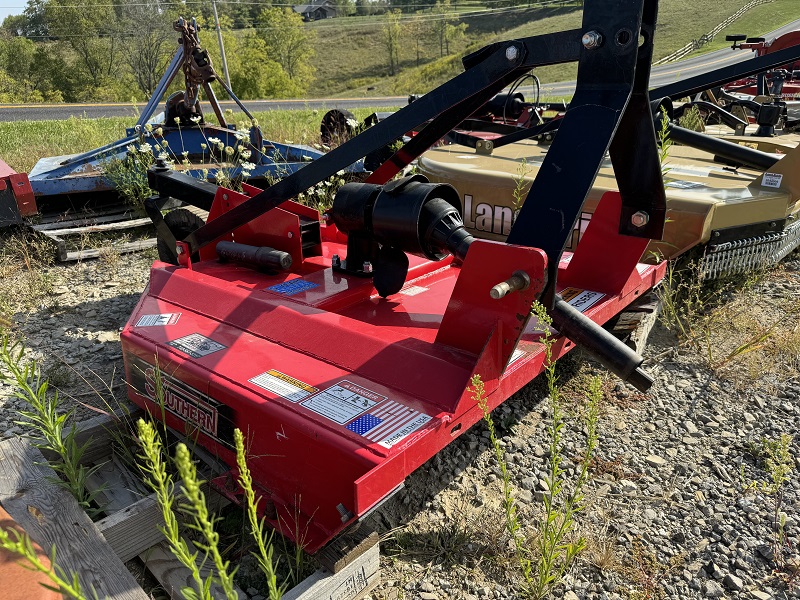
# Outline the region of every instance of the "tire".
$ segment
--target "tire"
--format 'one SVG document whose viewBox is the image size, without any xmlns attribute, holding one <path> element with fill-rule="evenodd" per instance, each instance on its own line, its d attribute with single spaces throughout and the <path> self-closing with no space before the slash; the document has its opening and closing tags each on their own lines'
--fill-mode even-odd
<svg viewBox="0 0 800 600">
<path fill-rule="evenodd" d="M 175 237 L 176 241 L 180 241 L 204 225 L 205 221 L 200 217 L 188 210 L 184 209 L 176 209 L 171 211 L 164 216 L 164 222 Z M 176 260 L 173 256 L 175 250 L 170 248 L 168 241 L 159 236 L 157 237 L 157 246 L 159 258 L 162 262 L 166 262 L 172 264 L 177 264 Z M 192 262 L 199 262 L 199 255 L 196 251 L 191 257 Z"/>
<path fill-rule="evenodd" d="M 349 111 L 342 109 L 334 109 L 327 112 L 322 119 L 320 130 L 320 138 L 322 143 L 329 146 L 338 145 L 347 141 L 354 135 L 355 129 L 351 123 L 355 121 L 354 115 Z"/>
</svg>

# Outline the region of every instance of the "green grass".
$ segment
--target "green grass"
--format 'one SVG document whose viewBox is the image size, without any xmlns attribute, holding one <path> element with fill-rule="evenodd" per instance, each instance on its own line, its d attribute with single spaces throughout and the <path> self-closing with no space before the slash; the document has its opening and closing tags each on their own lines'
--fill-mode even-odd
<svg viewBox="0 0 800 600">
<path fill-rule="evenodd" d="M 800 18 L 800 9 L 796 0 L 774 0 L 767 4 L 760 5 L 748 11 L 739 19 L 715 36 L 714 41 L 691 55 L 693 56 L 705 52 L 730 47 L 731 43 L 724 40 L 726 35 L 743 33 L 751 37 L 761 36 L 780 27 L 795 19 Z"/>
<path fill-rule="evenodd" d="M 400 74 L 393 78 L 387 77 L 386 54 L 381 37 L 382 17 L 327 20 L 314 24 L 320 33 L 317 45 L 318 57 L 326 57 L 318 62 L 317 82 L 309 94 L 316 96 L 352 96 L 401 95 L 426 92 L 461 71 L 460 59 L 467 48 L 474 48 L 496 41 L 519 38 L 580 27 L 582 14 L 579 5 L 552 8 L 519 8 L 511 10 L 486 11 L 463 18 L 469 27 L 466 38 L 447 58 L 439 59 L 439 47 L 432 39 L 423 42 L 423 59 L 431 62 L 416 68 L 415 46 L 409 38 L 404 41 L 400 54 Z M 688 11 L 684 0 L 661 0 L 659 8 L 659 16 L 655 42 L 655 59 L 666 56 L 709 31 L 745 5 L 747 0 L 696 0 Z M 798 0 L 778 0 L 747 12 L 732 28 L 743 26 L 755 35 L 757 30 L 769 30 L 793 20 L 797 14 L 790 9 Z M 575 65 L 557 65 L 536 70 L 543 83 L 573 79 L 575 75 Z M 724 32 L 717 39 L 724 39 Z"/>
<path fill-rule="evenodd" d="M 96 119 L 76 118 L 60 121 L 38 121 L 0 122 L 0 157 L 18 172 L 29 172 L 39 158 L 84 152 L 123 137 L 126 127 L 134 126 L 136 118 L 104 118 Z M 315 143 L 319 141 L 319 128 L 325 110 L 301 109 L 303 110 L 257 112 L 253 115 L 259 122 L 266 137 L 278 142 Z M 364 108 L 352 110 L 358 120 L 377 110 L 385 111 L 389 109 Z"/>
</svg>

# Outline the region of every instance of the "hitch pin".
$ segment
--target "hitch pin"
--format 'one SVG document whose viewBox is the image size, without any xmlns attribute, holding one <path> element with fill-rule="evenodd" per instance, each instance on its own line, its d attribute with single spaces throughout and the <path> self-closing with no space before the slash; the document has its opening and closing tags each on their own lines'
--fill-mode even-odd
<svg viewBox="0 0 800 600">
<path fill-rule="evenodd" d="M 526 272 L 522 271 L 515 271 L 509 279 L 497 284 L 491 288 L 490 293 L 491 298 L 495 299 L 499 299 L 504 297 L 508 294 L 515 291 L 521 291 L 527 289 L 531 283 L 530 278 Z"/>
</svg>

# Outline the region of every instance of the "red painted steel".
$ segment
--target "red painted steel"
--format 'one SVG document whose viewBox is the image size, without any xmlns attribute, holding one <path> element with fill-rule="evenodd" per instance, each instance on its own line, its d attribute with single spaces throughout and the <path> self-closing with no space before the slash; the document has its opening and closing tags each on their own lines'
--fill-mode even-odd
<svg viewBox="0 0 800 600">
<path fill-rule="evenodd" d="M 0 191 L 10 188 L 15 197 L 18 209 L 21 216 L 30 216 L 34 215 L 38 212 L 33 191 L 26 173 L 18 173 L 6 163 L 0 159 Z"/>
<path fill-rule="evenodd" d="M 499 404 L 543 371 L 543 353 L 536 322 L 526 320 L 530 305 L 543 287 L 547 263 L 542 250 L 483 241 L 474 242 L 462 266 L 449 259 L 437 263 L 411 256 L 409 274 L 402 292 L 385 299 L 377 296 L 370 280 L 331 270 L 332 254 L 346 255 L 346 238 L 332 226 L 323 227 L 321 252 L 296 264 L 291 273 L 269 274 L 208 258 L 188 267 L 154 263 L 150 282 L 121 336 L 131 400 L 159 415 L 155 403 L 156 363 L 164 380 L 166 421 L 172 427 L 196 436 L 199 442 L 233 466 L 232 435 L 235 426 L 245 433 L 251 469 L 265 499 L 265 517 L 285 534 L 300 541 L 312 553 L 402 485 L 406 477 L 483 417 L 467 385 L 474 373 L 483 377 L 490 409 Z M 569 276 L 569 287 L 558 289 L 590 318 L 602 324 L 660 280 L 665 266 L 636 265 L 632 245 L 622 252 L 626 259 L 614 265 L 621 252 L 613 245 L 591 242 L 594 235 L 607 235 L 607 226 L 618 224 L 619 196 L 613 193 L 603 201 L 575 255 L 565 254 L 559 267 L 559 278 Z M 279 209 L 294 217 L 260 218 L 234 234 L 235 241 L 283 240 L 304 212 L 288 202 Z M 624 283 L 618 291 L 583 289 L 583 243 L 590 253 L 611 252 L 611 259 L 595 253 L 594 263 L 607 277 Z M 533 284 L 526 290 L 492 301 L 488 290 L 518 270 L 526 270 Z M 556 338 L 555 353 L 559 356 L 572 348 L 570 340 Z M 221 487 L 236 496 L 236 486 L 223 478 Z"/>
</svg>

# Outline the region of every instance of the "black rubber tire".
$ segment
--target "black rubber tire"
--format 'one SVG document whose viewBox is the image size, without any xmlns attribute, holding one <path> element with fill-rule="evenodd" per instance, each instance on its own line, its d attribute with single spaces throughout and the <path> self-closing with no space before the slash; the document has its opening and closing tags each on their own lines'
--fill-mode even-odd
<svg viewBox="0 0 800 600">
<path fill-rule="evenodd" d="M 354 135 L 355 129 L 349 122 L 355 121 L 354 115 L 349 111 L 342 109 L 334 109 L 327 112 L 322 119 L 320 130 L 320 138 L 322 143 L 329 146 L 334 145 L 338 145 L 347 141 Z"/>
<path fill-rule="evenodd" d="M 204 225 L 205 221 L 200 217 L 188 210 L 179 208 L 171 211 L 164 216 L 164 221 L 169 229 L 175 237 L 176 241 L 180 241 Z M 170 250 L 169 243 L 160 236 L 158 236 L 157 241 L 158 256 L 161 261 L 173 264 L 177 264 L 176 260 L 171 255 L 175 252 Z M 198 253 L 194 253 L 191 258 L 192 262 L 200 261 Z"/>
</svg>

